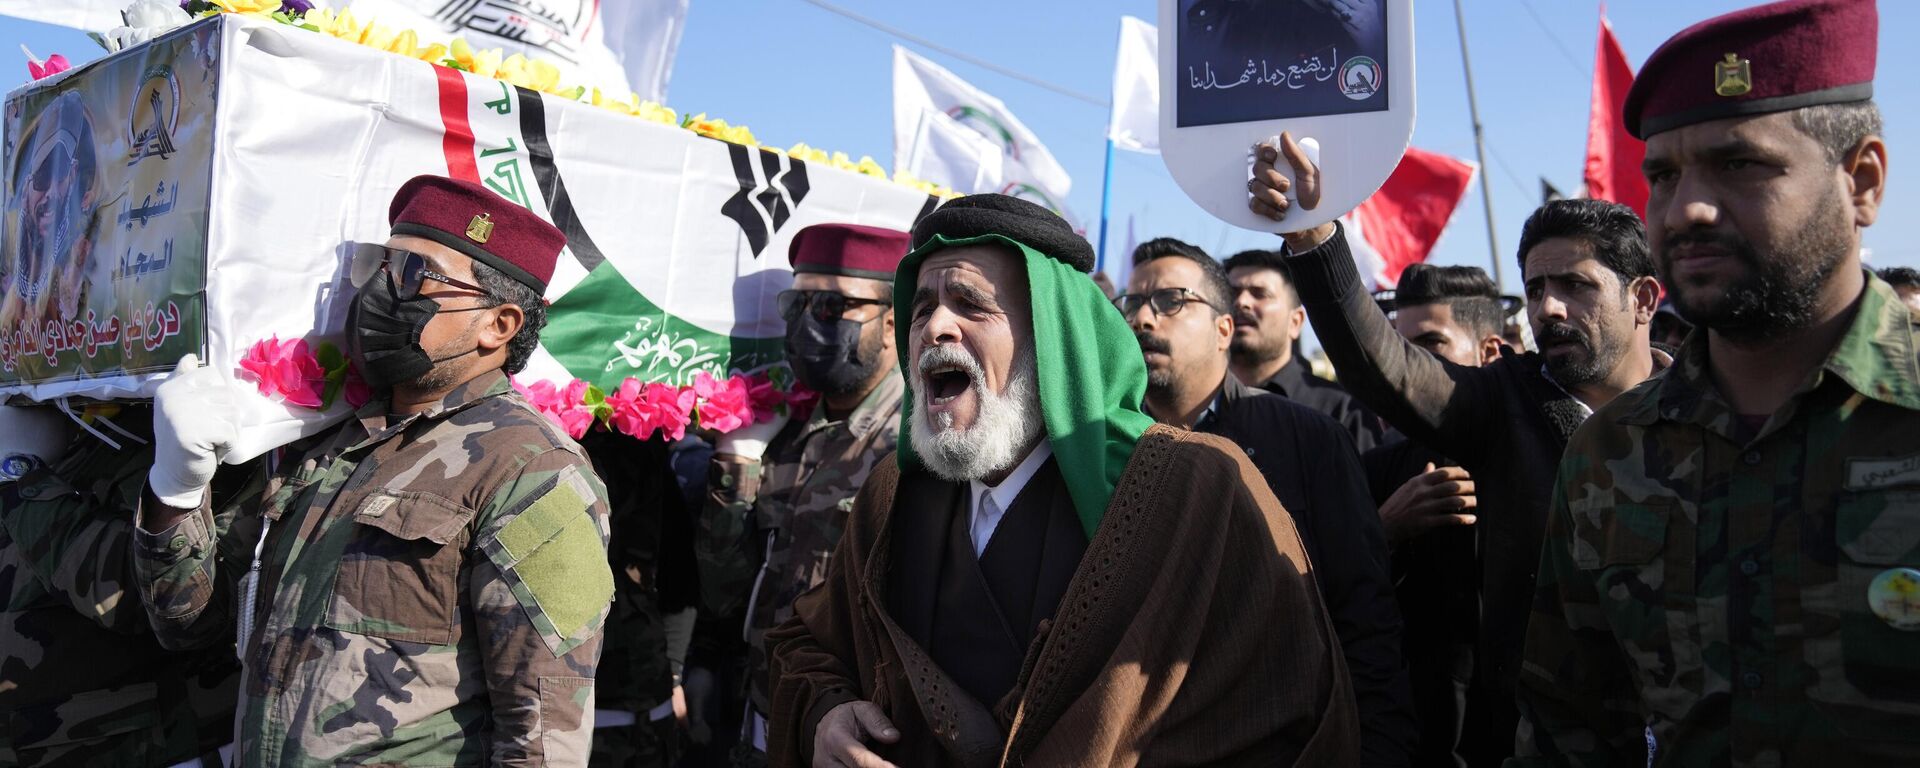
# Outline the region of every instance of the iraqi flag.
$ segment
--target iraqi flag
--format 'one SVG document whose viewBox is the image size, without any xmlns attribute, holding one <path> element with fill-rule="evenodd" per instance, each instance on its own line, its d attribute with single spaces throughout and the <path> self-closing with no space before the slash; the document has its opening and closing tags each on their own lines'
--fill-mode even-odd
<svg viewBox="0 0 1920 768">
<path fill-rule="evenodd" d="M 1409 147 L 1397 167 L 1380 189 L 1349 214 L 1341 218 L 1359 271 L 1371 291 L 1393 287 L 1406 266 L 1426 261 L 1474 179 L 1476 168 L 1472 164 L 1449 156 Z"/>
</svg>

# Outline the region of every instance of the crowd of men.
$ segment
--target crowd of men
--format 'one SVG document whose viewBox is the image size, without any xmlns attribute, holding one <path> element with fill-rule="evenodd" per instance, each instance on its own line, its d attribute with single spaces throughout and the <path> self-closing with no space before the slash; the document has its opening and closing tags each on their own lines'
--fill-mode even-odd
<svg viewBox="0 0 1920 768">
<path fill-rule="evenodd" d="M 674 444 L 597 431 L 575 442 L 509 385 L 536 345 L 562 232 L 479 185 L 426 175 L 406 183 L 390 202 L 391 241 L 356 253 L 350 351 L 379 397 L 341 425 L 252 461 L 228 465 L 233 390 L 222 374 L 186 358 L 149 405 L 0 409 L 7 457 L 0 478 L 0 765 L 1096 766 L 1909 765 L 1920 761 L 1920 272 L 1864 269 L 1860 234 L 1880 213 L 1888 155 L 1872 90 L 1878 15 L 1871 0 L 1788 0 L 1732 13 L 1682 30 L 1650 57 L 1627 98 L 1626 127 L 1647 142 L 1648 211 L 1590 199 L 1547 202 L 1520 229 L 1521 302 L 1475 267 L 1413 265 L 1387 298 L 1366 291 L 1338 222 L 1223 260 L 1171 237 L 1140 244 L 1126 286 L 1100 287 L 1090 244 L 1046 208 L 998 194 L 956 198 L 903 231 L 817 223 L 792 239 L 793 286 L 778 297 L 793 376 L 820 400 L 790 417 Z M 1274 221 L 1317 205 L 1321 170 L 1285 135 L 1255 148 L 1248 206 Z M 1309 320 L 1340 382 L 1313 377 L 1297 348 Z M 1506 322 L 1521 305 L 1537 350 L 1510 344 Z"/>
</svg>

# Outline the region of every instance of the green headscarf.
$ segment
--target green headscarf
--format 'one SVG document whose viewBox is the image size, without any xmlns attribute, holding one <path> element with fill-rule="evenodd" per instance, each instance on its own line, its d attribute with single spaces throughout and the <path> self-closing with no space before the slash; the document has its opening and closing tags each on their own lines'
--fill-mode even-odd
<svg viewBox="0 0 1920 768">
<path fill-rule="evenodd" d="M 1046 434 L 1086 535 L 1091 540 L 1138 441 L 1154 421 L 1141 410 L 1147 372 L 1135 335 L 1098 286 L 1087 275 L 1020 242 L 998 234 L 953 239 L 936 234 L 902 259 L 893 285 L 897 344 L 906 381 L 912 383 L 914 361 L 910 359 L 911 312 L 920 265 L 929 254 L 949 248 L 980 244 L 998 244 L 1022 256 L 1030 289 L 1033 348 L 1037 363 L 1037 382 Z M 898 462 L 903 471 L 922 465 L 911 444 L 914 392 L 909 385 L 902 401 Z"/>
</svg>

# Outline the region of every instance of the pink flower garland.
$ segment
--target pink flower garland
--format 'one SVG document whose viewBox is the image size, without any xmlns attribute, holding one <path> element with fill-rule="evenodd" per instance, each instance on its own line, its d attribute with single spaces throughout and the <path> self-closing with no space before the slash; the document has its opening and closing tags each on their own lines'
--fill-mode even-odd
<svg viewBox="0 0 1920 768">
<path fill-rule="evenodd" d="M 734 375 L 722 380 L 704 371 L 696 373 L 692 385 L 681 387 L 629 377 L 610 393 L 577 378 L 561 388 L 548 381 L 513 384 L 532 406 L 577 440 L 597 424 L 645 441 L 658 433 L 669 440 L 681 440 L 692 426 L 723 434 L 751 424 L 768 422 L 784 414 L 804 419 L 817 395 L 794 385 L 791 392 L 782 392 L 772 377 L 764 373 Z"/>
</svg>

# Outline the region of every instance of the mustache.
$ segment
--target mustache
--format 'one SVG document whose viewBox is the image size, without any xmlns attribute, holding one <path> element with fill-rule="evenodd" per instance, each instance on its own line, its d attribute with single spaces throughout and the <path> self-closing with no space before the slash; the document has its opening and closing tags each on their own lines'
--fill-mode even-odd
<svg viewBox="0 0 1920 768">
<path fill-rule="evenodd" d="M 1667 249 L 1671 249 L 1688 246 L 1712 246 L 1720 248 L 1737 257 L 1747 260 L 1753 253 L 1752 246 L 1744 239 L 1732 233 L 1718 232 L 1706 230 L 1690 230 L 1686 232 L 1672 234 L 1667 237 L 1664 244 Z"/>
<path fill-rule="evenodd" d="M 959 367 L 972 379 L 977 382 L 984 378 L 984 371 L 977 359 L 970 353 L 956 345 L 938 345 L 923 350 L 916 367 L 916 378 L 923 380 L 936 368 L 949 365 Z"/>
<path fill-rule="evenodd" d="M 1136 339 L 1143 353 L 1155 353 L 1171 355 L 1171 343 L 1143 332 L 1135 332 Z"/>
<path fill-rule="evenodd" d="M 1554 323 L 1545 326 L 1536 334 L 1540 343 L 1576 342 L 1584 346 L 1590 346 L 1586 334 L 1577 328 L 1563 323 Z"/>
</svg>

